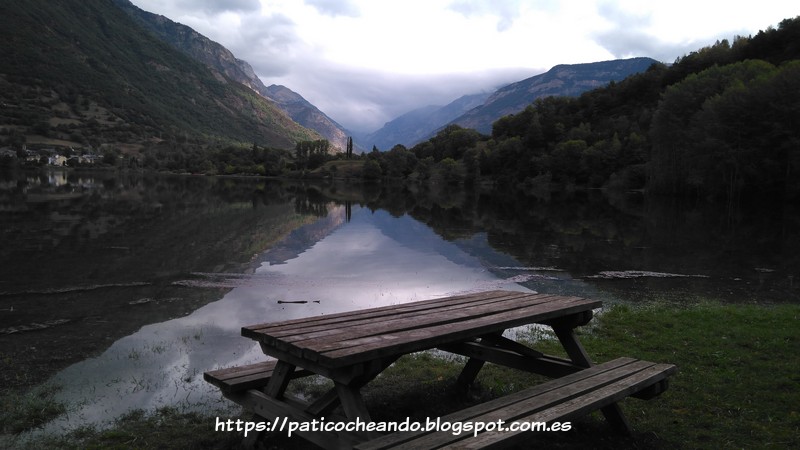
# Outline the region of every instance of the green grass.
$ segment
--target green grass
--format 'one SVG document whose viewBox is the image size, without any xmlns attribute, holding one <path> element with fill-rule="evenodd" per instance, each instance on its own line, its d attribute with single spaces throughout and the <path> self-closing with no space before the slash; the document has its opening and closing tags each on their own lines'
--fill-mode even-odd
<svg viewBox="0 0 800 450">
<path fill-rule="evenodd" d="M 579 338 L 597 363 L 624 356 L 677 364 L 679 371 L 671 380 L 669 390 L 651 401 L 628 399 L 621 404 L 635 431 L 631 437 L 616 436 L 598 413 L 574 423 L 573 432 L 532 434 L 531 440 L 543 448 L 684 448 L 688 449 L 725 448 L 797 448 L 800 444 L 800 374 L 797 370 L 797 355 L 800 350 L 800 305 L 738 305 L 703 302 L 689 307 L 659 303 L 642 306 L 614 306 L 597 317 L 595 326 L 583 332 Z M 435 417 L 493 397 L 515 391 L 537 382 L 543 378 L 492 365 L 485 366 L 467 396 L 453 388 L 461 365 L 458 360 L 422 353 L 402 358 L 365 389 L 365 398 L 376 420 Z M 29 447 L 82 448 L 237 448 L 240 439 L 235 433 L 213 431 L 214 416 L 183 414 L 167 409 L 152 414 L 134 413 L 119 420 L 111 430 L 83 429 L 66 436 L 56 436 L 39 441 Z M 266 448 L 312 448 L 285 437 L 269 437 Z M 559 353 L 558 342 L 536 333 L 536 346 L 549 353 Z M 293 385 L 294 389 L 307 394 L 324 390 L 324 385 L 307 382 Z"/>
<path fill-rule="evenodd" d="M 85 450 L 94 449 L 224 449 L 238 448 L 242 439 L 234 433 L 226 433 L 216 432 L 213 428 L 214 418 L 195 413 L 182 413 L 170 408 L 164 408 L 148 415 L 141 410 L 134 411 L 118 419 L 112 428 L 104 430 L 89 427 L 76 430 L 65 436 L 50 436 L 38 439 L 33 442 L 17 443 L 20 448 L 49 448 Z"/>
<path fill-rule="evenodd" d="M 600 321 L 601 325 L 592 336 L 581 337 L 587 349 L 599 362 L 622 355 L 675 364 L 680 368 L 665 395 L 652 402 L 626 401 L 639 430 L 652 430 L 670 444 L 692 448 L 788 448 L 800 445 L 800 376 L 796 358 L 800 350 L 800 305 L 723 305 L 712 303 L 703 303 L 688 308 L 654 305 L 642 308 L 616 307 L 604 314 Z"/>
<path fill-rule="evenodd" d="M 66 412 L 66 406 L 53 398 L 60 388 L 52 385 L 42 385 L 22 395 L 11 393 L 4 394 L 0 399 L 0 405 L 2 405 L 2 412 L 0 412 L 0 421 L 3 435 L 16 434 L 37 427 Z"/>
</svg>

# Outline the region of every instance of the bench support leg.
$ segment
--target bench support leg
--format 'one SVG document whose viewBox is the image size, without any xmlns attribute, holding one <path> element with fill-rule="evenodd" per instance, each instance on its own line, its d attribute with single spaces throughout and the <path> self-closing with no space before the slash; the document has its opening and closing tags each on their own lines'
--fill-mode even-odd
<svg viewBox="0 0 800 450">
<path fill-rule="evenodd" d="M 625 416 L 620 406 L 616 403 L 614 403 L 600 409 L 607 422 L 619 433 L 623 435 L 628 436 L 632 434 L 632 428 L 629 422 Z"/>
<path fill-rule="evenodd" d="M 269 382 L 266 387 L 264 392 L 271 397 L 278 399 L 281 399 L 291 379 L 291 375 L 295 372 L 296 366 L 283 361 L 278 361 L 274 369 Z"/>
<path fill-rule="evenodd" d="M 358 390 L 346 385 L 340 383 L 336 383 L 336 391 L 347 418 L 351 420 L 358 418 L 362 419 L 364 421 L 370 421 L 371 419 L 362 396 Z"/>
<path fill-rule="evenodd" d="M 470 357 L 461 372 L 457 380 L 457 387 L 462 390 L 466 391 L 474 381 L 483 365 L 485 364 L 485 361 L 472 357 Z"/>
<path fill-rule="evenodd" d="M 587 368 L 593 365 L 590 358 L 580 342 L 578 340 L 573 328 L 566 328 L 554 327 L 554 331 L 571 360 L 577 365 Z"/>
<path fill-rule="evenodd" d="M 565 327 L 553 327 L 556 335 L 571 359 L 577 365 L 590 368 L 593 364 L 586 351 L 578 340 L 573 328 Z M 620 406 L 616 402 L 611 405 L 601 408 L 601 412 L 612 427 L 622 434 L 627 435 L 632 434 L 632 429 Z"/>
<path fill-rule="evenodd" d="M 248 450 L 252 449 L 256 449 L 259 441 L 260 441 L 265 437 L 266 433 L 262 431 L 257 432 L 253 431 L 254 432 L 249 432 L 247 436 L 243 438 L 241 444 L 242 448 Z M 256 414 L 253 414 L 251 420 L 256 423 L 265 420 Z"/>
</svg>

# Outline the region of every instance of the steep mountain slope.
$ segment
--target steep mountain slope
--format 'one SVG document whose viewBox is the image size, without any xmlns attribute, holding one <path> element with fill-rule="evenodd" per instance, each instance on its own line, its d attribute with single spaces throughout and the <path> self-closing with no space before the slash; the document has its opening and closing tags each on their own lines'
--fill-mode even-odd
<svg viewBox="0 0 800 450">
<path fill-rule="evenodd" d="M 432 105 L 410 111 L 387 123 L 380 129 L 362 138 L 370 148 L 374 145 L 383 150 L 387 150 L 397 144 L 401 144 L 408 147 L 428 138 L 439 129 L 468 111 L 483 104 L 490 94 L 485 93 L 470 95 L 465 95 L 444 106 L 436 106 Z"/>
<path fill-rule="evenodd" d="M 38 141 L 73 146 L 112 144 L 133 150 L 158 142 L 184 142 L 192 138 L 197 142 L 228 141 L 251 142 L 279 148 L 292 148 L 297 140 L 319 139 L 318 134 L 299 125 L 275 106 L 246 87 L 199 63 L 154 37 L 111 2 L 98 0 L 27 0 L 23 2 L 3 2 L 0 6 L 0 100 L 3 104 L 0 127 L 23 136 L 29 144 Z"/>
<path fill-rule="evenodd" d="M 584 92 L 606 85 L 612 81 L 619 81 L 633 74 L 642 72 L 658 61 L 648 58 L 633 58 L 592 63 L 556 66 L 547 72 L 506 86 L 498 90 L 488 98 L 484 104 L 455 119 L 453 123 L 469 128 L 473 128 L 483 133 L 490 133 L 492 123 L 501 117 L 521 111 L 538 98 L 550 96 L 577 96 Z"/>
<path fill-rule="evenodd" d="M 202 63 L 224 74 L 228 77 L 243 84 L 264 97 L 271 100 L 294 120 L 300 124 L 317 132 L 341 150 L 345 149 L 348 133 L 344 128 L 298 94 L 283 86 L 277 85 L 265 86 L 248 62 L 237 58 L 226 48 L 220 44 L 211 40 L 189 27 L 171 20 L 163 16 L 144 11 L 127 0 L 113 0 L 116 4 L 143 26 L 153 32 L 157 37 Z"/>
<path fill-rule="evenodd" d="M 336 147 L 341 151 L 345 151 L 347 139 L 350 133 L 340 125 L 299 94 L 284 86 L 273 84 L 257 91 L 272 100 L 294 120 L 300 124 L 316 131 L 331 142 L 332 146 Z"/>
</svg>

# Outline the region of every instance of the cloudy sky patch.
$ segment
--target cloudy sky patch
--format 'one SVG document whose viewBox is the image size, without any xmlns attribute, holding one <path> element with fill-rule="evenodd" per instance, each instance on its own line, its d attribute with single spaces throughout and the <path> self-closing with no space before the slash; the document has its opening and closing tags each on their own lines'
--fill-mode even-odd
<svg viewBox="0 0 800 450">
<path fill-rule="evenodd" d="M 132 0 L 137 6 L 184 24 L 227 47 L 239 58 L 249 62 L 265 84 L 282 84 L 294 90 L 352 131 L 369 132 L 408 110 L 432 104 L 444 104 L 460 96 L 488 90 L 544 72 L 554 65 L 591 62 L 645 55 L 667 63 L 694 50 L 737 35 L 747 36 L 799 14 L 791 3 L 780 0 L 745 2 L 681 0 L 578 0 L 574 1 L 538 0 Z"/>
<path fill-rule="evenodd" d="M 305 3 L 317 9 L 321 13 L 327 15 L 334 16 L 358 17 L 360 15 L 358 6 L 349 1 L 341 0 L 305 0 Z"/>
<path fill-rule="evenodd" d="M 253 13 L 261 10 L 261 4 L 259 0 L 224 0 L 220 1 L 214 0 L 174 0 L 174 8 L 178 10 L 189 11 L 201 11 L 206 14 L 217 14 L 227 12 Z"/>
</svg>

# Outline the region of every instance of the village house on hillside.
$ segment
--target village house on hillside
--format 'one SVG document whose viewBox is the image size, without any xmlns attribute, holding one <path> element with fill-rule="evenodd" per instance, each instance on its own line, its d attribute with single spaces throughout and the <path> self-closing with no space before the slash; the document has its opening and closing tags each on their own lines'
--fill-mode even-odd
<svg viewBox="0 0 800 450">
<path fill-rule="evenodd" d="M 28 148 L 27 146 L 20 150 L 16 150 L 10 147 L 6 147 L 0 148 L 0 159 L 13 160 L 18 160 L 33 165 L 45 165 L 61 167 L 82 165 L 83 166 L 92 166 L 103 162 L 103 157 L 96 154 L 87 152 L 83 149 L 77 149 L 70 147 L 54 148 L 50 147 L 46 148 Z"/>
</svg>

